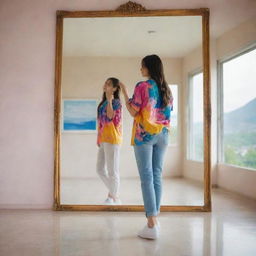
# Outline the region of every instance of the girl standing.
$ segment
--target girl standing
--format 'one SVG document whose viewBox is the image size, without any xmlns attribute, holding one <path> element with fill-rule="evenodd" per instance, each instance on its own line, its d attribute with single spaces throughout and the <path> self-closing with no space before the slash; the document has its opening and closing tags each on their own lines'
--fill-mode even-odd
<svg viewBox="0 0 256 256">
<path fill-rule="evenodd" d="M 147 224 L 138 234 L 140 237 L 148 239 L 156 239 L 159 235 L 160 227 L 157 219 L 160 209 L 162 190 L 162 172 L 164 157 L 168 143 L 171 110 L 173 110 L 173 97 L 170 88 L 165 80 L 162 62 L 160 58 L 156 55 L 150 55 L 143 58 L 141 65 L 141 70 L 142 76 L 147 77 L 146 81 L 137 83 L 134 92 L 133 97 L 129 99 L 127 90 L 124 84 L 120 83 L 125 99 L 127 109 L 134 119 L 131 143 L 134 147 L 135 156 L 140 177 L 145 212 L 147 219 Z"/>
<path fill-rule="evenodd" d="M 120 145 L 122 141 L 122 107 L 120 99 L 120 91 L 119 80 L 116 78 L 108 78 L 103 87 L 103 93 L 102 100 L 98 107 L 98 129 L 97 144 L 99 148 L 98 152 L 97 163 L 97 172 L 109 191 L 107 198 L 104 202 L 104 204 L 118 205 L 121 204 L 118 193 L 119 193 L 120 178 L 119 175 L 119 165 Z"/>
</svg>

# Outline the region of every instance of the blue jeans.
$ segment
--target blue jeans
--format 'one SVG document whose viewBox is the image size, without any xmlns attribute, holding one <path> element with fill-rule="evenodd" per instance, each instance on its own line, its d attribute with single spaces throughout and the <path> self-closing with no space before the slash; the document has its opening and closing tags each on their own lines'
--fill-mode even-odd
<svg viewBox="0 0 256 256">
<path fill-rule="evenodd" d="M 141 182 L 141 186 L 144 204 L 144 208 L 147 216 L 157 216 L 160 211 L 161 200 L 162 190 L 162 172 L 164 156 L 167 148 L 168 144 L 169 131 L 165 128 L 160 133 L 156 135 L 149 141 L 144 144 L 140 145 L 135 145 L 134 148 L 135 155 L 140 177 Z"/>
</svg>

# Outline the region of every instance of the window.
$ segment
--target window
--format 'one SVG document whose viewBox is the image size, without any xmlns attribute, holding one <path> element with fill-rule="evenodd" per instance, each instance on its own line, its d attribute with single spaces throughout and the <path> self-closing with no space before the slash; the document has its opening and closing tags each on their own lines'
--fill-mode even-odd
<svg viewBox="0 0 256 256">
<path fill-rule="evenodd" d="M 173 101 L 173 110 L 171 113 L 171 127 L 169 139 L 169 145 L 177 145 L 178 139 L 178 86 L 176 85 L 169 85 L 170 88 L 172 92 L 174 100 Z"/>
<path fill-rule="evenodd" d="M 203 73 L 202 72 L 198 73 L 194 73 L 189 76 L 189 82 L 188 105 L 188 127 L 187 125 L 188 130 L 187 135 L 188 133 L 188 139 L 187 156 L 189 160 L 203 161 L 203 153 L 204 149 L 203 136 Z"/>
<path fill-rule="evenodd" d="M 250 50 L 224 61 L 219 62 L 219 75 L 220 77 L 219 90 L 219 162 L 243 167 L 256 169 L 256 49 L 250 49 Z"/>
</svg>

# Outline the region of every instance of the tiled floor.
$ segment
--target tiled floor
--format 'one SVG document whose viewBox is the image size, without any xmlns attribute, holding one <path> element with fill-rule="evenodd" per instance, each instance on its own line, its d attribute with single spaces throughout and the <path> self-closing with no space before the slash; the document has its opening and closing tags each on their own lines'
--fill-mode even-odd
<svg viewBox="0 0 256 256">
<path fill-rule="evenodd" d="M 213 211 L 209 213 L 162 213 L 159 219 L 161 224 L 161 237 L 156 241 L 149 241 L 141 239 L 136 236 L 137 231 L 143 226 L 145 221 L 143 213 L 109 212 L 57 212 L 49 210 L 0 210 L 0 256 L 24 255 L 43 256 L 59 255 L 82 256 L 113 256 L 117 255 L 137 256 L 152 255 L 171 256 L 175 255 L 180 256 L 256 256 L 256 201 L 219 189 L 213 189 Z"/>
</svg>

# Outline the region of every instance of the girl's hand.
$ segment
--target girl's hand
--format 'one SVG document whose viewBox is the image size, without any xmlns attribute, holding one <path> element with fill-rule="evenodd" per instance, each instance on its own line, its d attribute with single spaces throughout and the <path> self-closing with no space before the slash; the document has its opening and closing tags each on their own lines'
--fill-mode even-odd
<svg viewBox="0 0 256 256">
<path fill-rule="evenodd" d="M 119 85 L 123 94 L 126 104 L 129 100 L 128 92 L 126 86 L 121 82 L 119 82 Z"/>
</svg>

